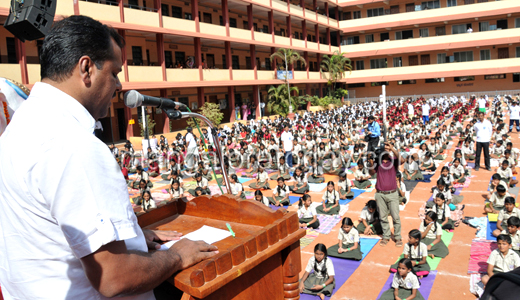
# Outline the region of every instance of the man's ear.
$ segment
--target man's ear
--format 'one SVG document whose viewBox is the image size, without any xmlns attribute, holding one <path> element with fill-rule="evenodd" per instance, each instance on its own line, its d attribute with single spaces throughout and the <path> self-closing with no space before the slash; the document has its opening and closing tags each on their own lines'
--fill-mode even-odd
<svg viewBox="0 0 520 300">
<path fill-rule="evenodd" d="M 79 61 L 78 68 L 79 66 L 79 73 L 82 80 L 85 84 L 86 86 L 90 86 L 92 82 L 91 76 L 93 71 L 94 65 L 94 64 L 90 58 L 90 57 L 86 56 L 82 56 Z"/>
</svg>

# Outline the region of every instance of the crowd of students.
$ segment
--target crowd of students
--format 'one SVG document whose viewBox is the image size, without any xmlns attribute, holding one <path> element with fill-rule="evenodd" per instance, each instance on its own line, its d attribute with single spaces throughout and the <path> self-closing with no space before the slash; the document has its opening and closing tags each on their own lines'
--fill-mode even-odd
<svg viewBox="0 0 520 300">
<path fill-rule="evenodd" d="M 294 119 L 279 118 L 256 120 L 225 126 L 212 133 L 204 129 L 200 137 L 193 136 L 197 147 L 190 162 L 186 160 L 189 142 L 180 133 L 170 144 L 164 136 L 145 152 L 137 153 L 128 141 L 122 152 L 110 145 L 112 153 L 119 159 L 123 174 L 127 177 L 129 188 L 139 189 L 139 195 L 132 200 L 145 211 L 156 208 L 149 189 L 154 186 L 149 177 L 161 176 L 169 182 L 170 200 L 187 196 L 212 195 L 208 183 L 214 179 L 213 171 L 220 173 L 222 166 L 214 153 L 215 147 L 220 147 L 225 157 L 224 162 L 231 184 L 229 193 L 245 199 L 247 190 L 254 191 L 253 199 L 265 205 L 285 206 L 290 204 L 289 194 L 301 194 L 297 211 L 302 228 L 319 228 L 318 214 L 337 215 L 340 210 L 339 200 L 354 197 L 352 188 L 369 189 L 373 187 L 373 178 L 368 171 L 366 161 L 371 154 L 367 153 L 364 132 L 370 115 L 381 124 L 382 114 L 380 103 L 366 102 L 324 111 L 296 114 Z M 423 180 L 425 175 L 435 174 L 441 160 L 446 160 L 450 140 L 455 150 L 442 170 L 432 189 L 432 200 L 425 203 L 426 213 L 423 221 L 410 231 L 403 252 L 404 258 L 389 268 L 395 275 L 391 291 L 384 293 L 381 299 L 423 299 L 417 290 L 421 278 L 429 273 L 426 257 L 446 257 L 450 251 L 441 239 L 443 230 L 454 230 L 456 225 L 450 215 L 464 199 L 455 193 L 454 185 L 464 183 L 469 173 L 467 166 L 469 161 L 475 160 L 475 125 L 477 121 L 475 110 L 484 99 L 491 111 L 489 117 L 495 126 L 492 139 L 491 155 L 502 160 L 491 181 L 485 211 L 499 213 L 496 235 L 502 256 L 495 254 L 488 262 L 496 267 L 496 261 L 506 259 L 501 244 L 515 242 L 517 252 L 520 239 L 520 210 L 514 206 L 515 199 L 506 192 L 508 188 L 518 183 L 512 176 L 520 153 L 511 142 L 504 121 L 505 116 L 499 99 L 443 97 L 436 99 L 396 99 L 389 102 L 387 140 L 407 160 L 396 175 L 400 202 L 407 203 L 405 180 Z M 358 260 L 362 258 L 359 241 L 359 235 L 381 235 L 382 231 L 376 200 L 369 200 L 356 223 L 348 217 L 342 219 L 337 244 L 326 246 L 318 243 L 301 282 L 300 291 L 320 296 L 330 296 L 334 287 L 334 268 L 329 256 Z M 313 203 L 319 201 L 309 194 L 310 184 L 325 183 L 325 174 L 337 175 L 338 181 L 328 181 L 319 206 Z M 292 157 L 288 158 L 283 134 L 288 130 L 292 136 Z M 183 179 L 195 178 L 195 188 L 186 191 L 183 186 Z M 254 183 L 244 188 L 237 175 L 254 179 Z M 213 144 L 212 134 L 218 134 L 221 145 Z M 135 179 L 128 180 L 128 172 L 137 173 Z M 276 187 L 270 189 L 269 180 L 276 180 Z M 353 180 L 346 178 L 349 170 L 353 173 Z M 272 191 L 272 196 L 263 195 L 267 189 Z M 512 104 L 512 98 L 506 98 L 506 104 Z M 422 117 L 427 106 L 428 118 Z M 222 184 L 222 178 L 217 178 L 217 183 Z M 443 123 L 450 118 L 449 124 Z"/>
</svg>

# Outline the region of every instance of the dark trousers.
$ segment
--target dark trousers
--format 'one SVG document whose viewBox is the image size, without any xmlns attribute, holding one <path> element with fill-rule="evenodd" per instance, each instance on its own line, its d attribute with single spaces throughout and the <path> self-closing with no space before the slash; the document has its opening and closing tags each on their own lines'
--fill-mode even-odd
<svg viewBox="0 0 520 300">
<path fill-rule="evenodd" d="M 475 164 L 475 168 L 479 168 L 480 166 L 480 162 L 481 152 L 483 148 L 484 155 L 485 165 L 486 169 L 490 169 L 490 163 L 489 146 L 489 142 L 477 142 L 476 145 L 476 153 Z"/>
<path fill-rule="evenodd" d="M 512 132 L 513 128 L 513 124 L 517 125 L 516 126 L 517 132 L 520 132 L 520 120 L 516 119 L 518 120 L 511 120 L 510 118 L 509 125 L 509 132 Z"/>
<path fill-rule="evenodd" d="M 378 148 L 379 144 L 380 137 L 370 137 L 368 143 L 367 148 L 367 152 L 373 152 Z"/>
<path fill-rule="evenodd" d="M 286 151 L 284 155 L 285 156 L 285 160 L 288 166 L 291 168 L 293 167 L 293 158 L 292 151 Z"/>
</svg>

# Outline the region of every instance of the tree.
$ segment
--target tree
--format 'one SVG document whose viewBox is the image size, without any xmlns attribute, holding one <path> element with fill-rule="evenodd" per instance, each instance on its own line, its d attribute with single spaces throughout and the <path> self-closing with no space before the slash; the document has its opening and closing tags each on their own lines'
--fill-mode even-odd
<svg viewBox="0 0 520 300">
<path fill-rule="evenodd" d="M 328 80 L 327 84 L 329 89 L 329 96 L 333 96 L 333 91 L 335 90 L 337 82 L 342 79 L 346 71 L 352 72 L 351 60 L 346 57 L 346 53 L 341 53 L 337 50 L 329 57 L 328 55 L 324 55 L 320 66 L 320 72 L 323 74 L 328 72 Z"/>
<path fill-rule="evenodd" d="M 220 108 L 219 104 L 212 103 L 210 102 L 206 102 L 200 109 L 199 113 L 207 118 L 212 122 L 215 127 L 219 125 L 223 119 L 224 115 L 220 109 Z M 195 118 L 195 122 L 194 123 L 194 118 L 189 118 L 186 122 L 188 126 L 195 128 L 196 127 L 196 123 L 198 123 L 200 127 L 207 127 L 206 123 L 199 120 Z"/>
<path fill-rule="evenodd" d="M 279 85 L 277 86 L 271 86 L 268 91 L 268 98 L 269 100 L 267 106 L 270 112 L 281 115 L 281 116 L 285 117 L 293 111 L 293 106 L 299 106 L 302 99 L 298 96 L 294 96 L 288 97 L 288 93 L 286 87 L 283 85 Z M 297 94 L 299 91 L 297 87 L 292 87 L 288 90 Z"/>
<path fill-rule="evenodd" d="M 277 58 L 279 58 L 284 62 L 285 66 L 285 70 L 288 71 L 288 66 L 289 64 L 293 65 L 294 64 L 298 61 L 302 62 L 304 66 L 306 66 L 306 62 L 304 58 L 297 52 L 292 49 L 280 48 L 279 48 L 277 52 L 273 53 L 270 57 L 271 62 Z M 290 93 L 290 89 L 289 82 L 287 74 L 285 77 L 285 81 L 287 85 L 287 93 L 289 94 Z M 293 109 L 292 105 L 289 105 L 289 113 L 293 113 Z M 291 99 L 288 100 L 291 101 Z"/>
<path fill-rule="evenodd" d="M 147 124 L 146 126 L 148 130 L 148 136 L 153 135 L 153 130 L 156 125 L 156 123 L 154 120 L 150 119 L 149 115 L 145 115 Z M 145 132 L 142 120 L 142 118 L 138 118 L 139 124 L 141 131 L 141 136 L 144 137 L 145 137 Z"/>
</svg>

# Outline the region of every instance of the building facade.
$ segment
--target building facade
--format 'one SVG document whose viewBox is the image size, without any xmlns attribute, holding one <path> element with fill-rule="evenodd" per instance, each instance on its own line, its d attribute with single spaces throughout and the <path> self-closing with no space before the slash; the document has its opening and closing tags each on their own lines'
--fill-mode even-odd
<svg viewBox="0 0 520 300">
<path fill-rule="evenodd" d="M 289 67 L 293 72 L 292 86 L 297 86 L 302 94 L 323 95 L 327 92 L 327 75 L 319 73 L 319 65 L 323 55 L 330 55 L 335 51 L 345 52 L 352 61 L 353 70 L 341 81 L 349 91 L 349 98 L 378 97 L 382 84 L 387 84 L 387 94 L 392 96 L 437 93 L 448 93 L 520 89 L 520 7 L 517 0 L 445 0 L 423 1 L 400 0 L 183 0 L 58 0 L 55 20 L 74 14 L 88 15 L 117 29 L 126 39 L 123 71 L 119 75 L 124 91 L 135 89 L 149 95 L 167 97 L 186 104 L 193 109 L 199 108 L 206 102 L 218 103 L 225 115 L 223 122 L 235 120 L 235 107 L 251 102 L 256 109 L 255 115 L 259 117 L 259 101 L 267 101 L 268 86 L 282 84 L 274 71 L 282 61 L 271 62 L 269 58 L 279 47 L 296 49 L 307 61 L 306 66 L 299 63 Z M 40 79 L 38 51 L 42 41 L 20 42 L 2 27 L 0 31 L 0 71 L 2 75 L 30 86 Z M 108 117 L 103 120 L 105 141 L 119 141 L 140 133 L 138 123 L 141 111 L 124 107 L 122 93 L 114 99 Z M 184 127 L 184 121 L 170 122 L 160 109 L 148 109 L 148 113 L 156 123 L 154 131 L 158 134 Z M 0 0 L 0 17 L 4 22 L 9 11 L 10 0 Z"/>
</svg>

